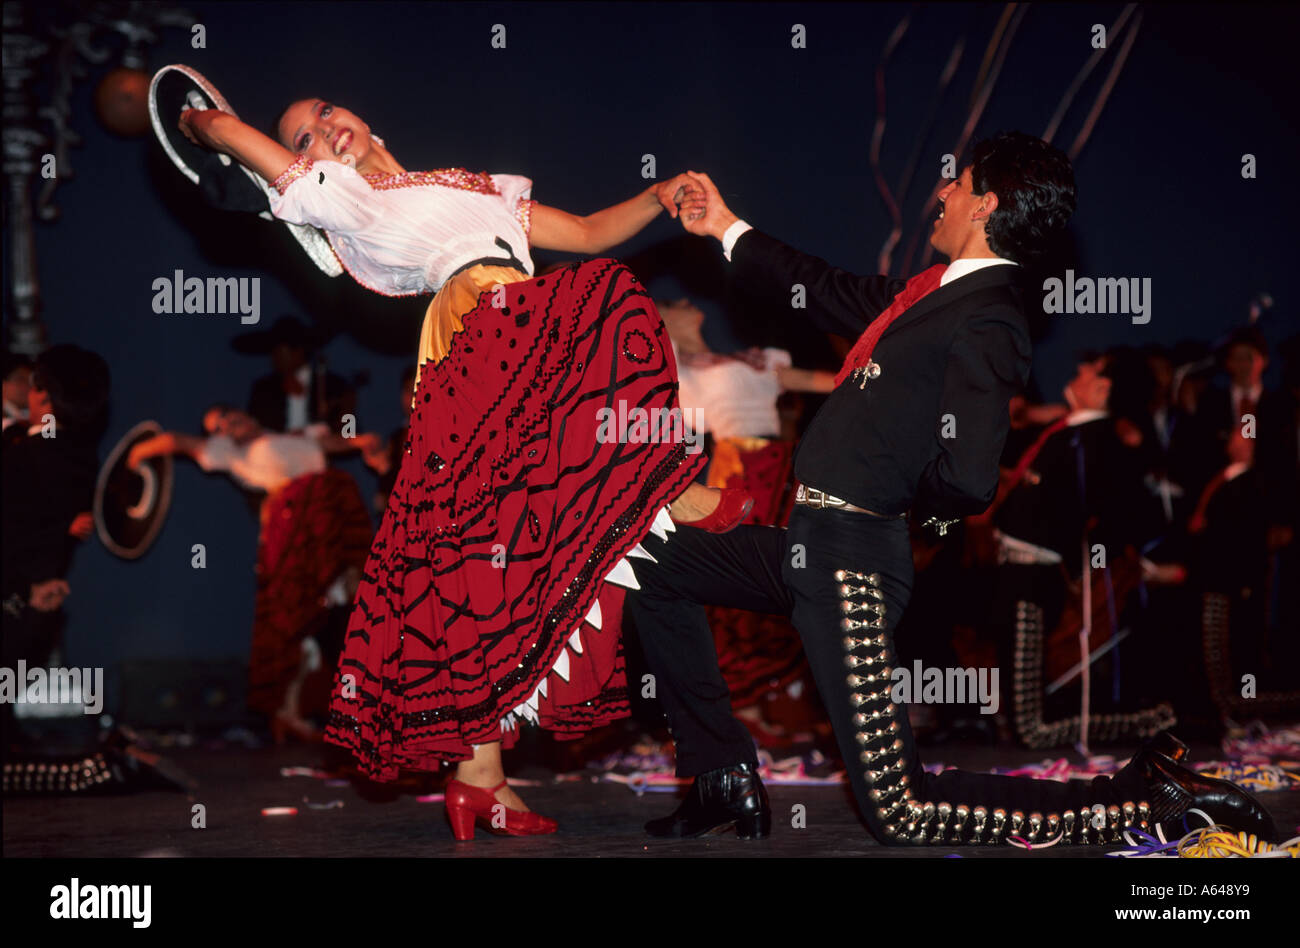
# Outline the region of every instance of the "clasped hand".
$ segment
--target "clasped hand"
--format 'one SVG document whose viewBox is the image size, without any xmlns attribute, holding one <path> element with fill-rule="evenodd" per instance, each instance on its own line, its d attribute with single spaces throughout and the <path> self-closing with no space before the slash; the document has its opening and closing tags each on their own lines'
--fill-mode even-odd
<svg viewBox="0 0 1300 948">
<path fill-rule="evenodd" d="M 710 177 L 706 173 L 689 171 L 657 186 L 657 196 L 673 218 L 680 218 L 683 228 L 689 233 L 721 239 L 728 227 L 738 219 L 728 208 Z"/>
</svg>

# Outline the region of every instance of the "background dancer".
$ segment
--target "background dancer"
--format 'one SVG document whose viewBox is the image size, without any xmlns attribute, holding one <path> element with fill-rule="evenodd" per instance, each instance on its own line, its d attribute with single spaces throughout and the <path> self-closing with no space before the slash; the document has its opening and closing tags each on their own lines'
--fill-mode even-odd
<svg viewBox="0 0 1300 948">
<path fill-rule="evenodd" d="M 708 486 L 742 488 L 755 499 L 747 523 L 784 527 L 793 503 L 793 459 L 796 441 L 794 424 L 784 424 L 777 403 L 786 392 L 828 393 L 834 389 L 834 372 L 793 367 L 790 352 L 771 346 L 724 354 L 711 350 L 701 332 L 706 314 L 687 299 L 659 302 L 659 309 L 672 341 L 680 380 L 680 401 L 687 418 L 708 436 Z M 737 715 L 764 746 L 789 743 L 794 730 L 820 717 L 815 707 L 808 707 L 808 672 L 799 636 L 787 619 L 734 608 L 708 607 L 719 662 Z"/>
<path fill-rule="evenodd" d="M 249 414 L 216 404 L 204 414 L 205 438 L 177 431 L 164 432 L 133 446 L 127 462 L 133 469 L 152 456 L 179 455 L 191 458 L 206 471 L 227 473 L 245 489 L 266 493 L 261 509 L 257 559 L 256 604 L 249 663 L 249 707 L 268 716 L 277 744 L 290 736 L 307 741 L 319 739 L 318 731 L 305 717 L 301 697 L 307 676 L 322 665 L 321 637 L 328 641 L 330 610 L 351 605 L 372 533 L 371 522 L 354 480 L 346 472 L 327 466 L 326 455 L 359 451 L 376 454 L 384 449 L 381 437 L 370 433 L 347 439 L 329 432 L 323 424 L 311 425 L 298 435 L 267 431 Z"/>
</svg>

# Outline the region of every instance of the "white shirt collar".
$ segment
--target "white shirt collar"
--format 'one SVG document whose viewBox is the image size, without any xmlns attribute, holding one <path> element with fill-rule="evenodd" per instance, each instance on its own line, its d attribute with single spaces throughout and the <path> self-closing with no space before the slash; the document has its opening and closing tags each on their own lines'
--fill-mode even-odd
<svg viewBox="0 0 1300 948">
<path fill-rule="evenodd" d="M 1067 416 L 1066 423 L 1068 427 L 1072 427 L 1084 424 L 1102 418 L 1107 417 L 1108 412 L 1104 410 L 1091 409 L 1093 410 L 1080 410 L 1072 412 Z"/>
<path fill-rule="evenodd" d="M 1019 266 L 1013 260 L 998 258 L 962 258 L 952 261 L 941 277 L 940 286 L 944 286 L 955 280 L 987 267 L 997 265 L 1008 265 Z"/>
</svg>

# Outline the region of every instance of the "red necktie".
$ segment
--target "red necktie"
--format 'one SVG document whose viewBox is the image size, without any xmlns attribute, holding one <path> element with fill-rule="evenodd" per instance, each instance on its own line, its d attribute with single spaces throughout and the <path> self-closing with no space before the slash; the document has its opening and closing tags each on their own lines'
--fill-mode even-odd
<svg viewBox="0 0 1300 948">
<path fill-rule="evenodd" d="M 1045 429 L 1030 448 L 1023 453 L 1012 473 L 1008 483 L 1013 487 L 1019 483 L 1050 437 L 1067 426 L 1069 416 L 1063 416 Z"/>
<path fill-rule="evenodd" d="M 835 379 L 837 387 L 857 369 L 868 365 L 872 353 L 879 339 L 893 322 L 919 300 L 940 286 L 941 277 L 947 268 L 947 264 L 936 264 L 909 280 L 903 289 L 883 312 L 873 320 L 856 342 Z"/>
<path fill-rule="evenodd" d="M 1201 533 L 1207 525 L 1206 512 L 1213 496 L 1227 481 L 1226 468 L 1217 473 L 1205 487 L 1194 512 L 1188 522 L 1188 530 L 1192 533 Z"/>
</svg>

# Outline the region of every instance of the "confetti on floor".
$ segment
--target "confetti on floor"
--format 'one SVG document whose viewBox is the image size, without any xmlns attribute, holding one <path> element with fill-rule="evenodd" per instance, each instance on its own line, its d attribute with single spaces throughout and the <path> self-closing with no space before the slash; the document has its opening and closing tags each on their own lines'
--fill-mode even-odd
<svg viewBox="0 0 1300 948">
<path fill-rule="evenodd" d="M 1191 764 L 1193 769 L 1208 776 L 1231 780 L 1253 791 L 1300 789 L 1300 727 L 1270 730 L 1257 723 L 1248 729 L 1238 729 L 1223 741 L 1223 751 L 1232 759 Z M 590 765 L 585 773 L 593 779 L 625 784 L 636 793 L 669 792 L 692 781 L 676 778 L 673 744 L 644 738 L 620 753 L 611 754 Z M 766 750 L 758 749 L 760 778 L 767 784 L 794 786 L 828 785 L 845 782 L 845 775 L 815 749 L 803 754 L 776 759 Z M 1092 755 L 1080 763 L 1063 757 L 1007 768 L 993 768 L 990 772 L 1004 775 L 1056 780 L 1086 779 L 1117 773 L 1129 760 L 1109 755 Z M 936 761 L 924 765 L 927 772 L 937 775 L 952 766 Z M 557 780 L 581 779 L 582 774 L 560 775 Z"/>
</svg>

